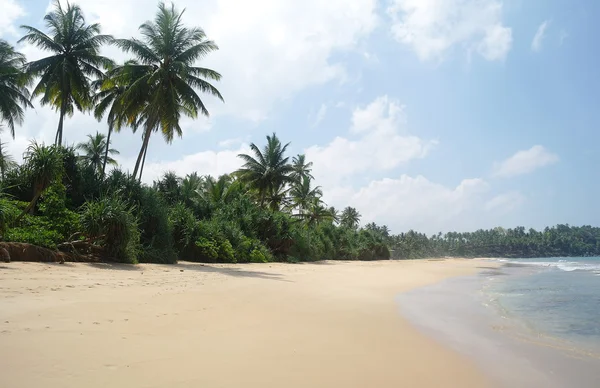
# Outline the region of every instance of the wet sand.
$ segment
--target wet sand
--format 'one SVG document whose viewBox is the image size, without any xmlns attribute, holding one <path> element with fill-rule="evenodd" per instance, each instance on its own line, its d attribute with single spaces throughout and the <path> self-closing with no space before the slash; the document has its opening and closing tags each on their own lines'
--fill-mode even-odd
<svg viewBox="0 0 600 388">
<path fill-rule="evenodd" d="M 474 260 L 364 262 L 327 262 L 314 264 L 210 265 L 183 263 L 173 266 L 153 265 L 121 266 L 117 265 L 12 263 L 0 265 L 0 386 L 14 388 L 43 386 L 47 388 L 86 387 L 380 387 L 485 387 L 491 384 L 473 360 L 423 333 L 401 316 L 396 298 L 399 293 L 456 276 L 475 274 L 482 262 Z"/>
</svg>

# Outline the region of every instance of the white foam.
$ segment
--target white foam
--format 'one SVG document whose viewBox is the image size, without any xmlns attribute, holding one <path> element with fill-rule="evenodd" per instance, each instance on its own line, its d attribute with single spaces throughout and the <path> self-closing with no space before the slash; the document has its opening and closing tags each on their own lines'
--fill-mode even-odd
<svg viewBox="0 0 600 388">
<path fill-rule="evenodd" d="M 536 261 L 513 261 L 511 262 L 526 265 L 539 266 L 543 267 L 556 268 L 560 270 L 568 272 L 575 271 L 591 271 L 595 273 L 600 273 L 600 263 L 581 262 L 562 260 L 554 262 Z"/>
</svg>

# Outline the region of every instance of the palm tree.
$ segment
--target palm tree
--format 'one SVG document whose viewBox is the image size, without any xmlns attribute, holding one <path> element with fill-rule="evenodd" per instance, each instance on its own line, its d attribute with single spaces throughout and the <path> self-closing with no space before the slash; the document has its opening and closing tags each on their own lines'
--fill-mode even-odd
<svg viewBox="0 0 600 388">
<path fill-rule="evenodd" d="M 26 87 L 27 82 L 27 78 L 23 70 L 26 61 L 25 56 L 15 51 L 13 47 L 5 41 L 0 39 L 0 122 L 5 122 L 10 130 L 13 138 L 15 137 L 15 124 L 21 124 L 24 117 L 24 108 L 32 107 L 30 100 L 30 94 Z"/>
<path fill-rule="evenodd" d="M 135 80 L 135 76 L 128 73 L 126 77 L 124 73 L 115 70 L 115 68 L 111 68 L 105 77 L 98 80 L 94 83 L 94 88 L 98 90 L 94 96 L 92 102 L 94 105 L 94 116 L 99 122 L 108 110 L 107 116 L 108 130 L 106 141 L 106 147 L 104 153 L 104 162 L 102 166 L 101 176 L 105 176 L 105 170 L 108 157 L 111 136 L 113 131 L 119 132 L 123 125 L 134 125 L 135 123 L 129 120 L 125 111 L 123 97 L 127 88 Z"/>
<path fill-rule="evenodd" d="M 293 170 L 292 177 L 296 180 L 301 181 L 305 178 L 314 179 L 311 173 L 313 164 L 312 162 L 306 162 L 305 154 L 300 154 L 292 158 L 292 164 Z"/>
<path fill-rule="evenodd" d="M 286 184 L 293 182 L 293 178 L 289 175 L 293 172 L 292 166 L 288 163 L 289 158 L 284 156 L 289 143 L 282 145 L 274 132 L 271 136 L 267 136 L 267 144 L 262 152 L 253 142 L 250 147 L 255 156 L 244 154 L 238 155 L 245 163 L 236 173 L 242 181 L 247 184 L 258 193 L 260 204 L 263 206 L 267 197 L 280 197 Z"/>
<path fill-rule="evenodd" d="M 312 187 L 311 184 L 311 180 L 308 176 L 304 176 L 300 180 L 295 182 L 292 186 L 289 193 L 293 204 L 298 210 L 302 213 L 313 203 L 315 199 L 320 199 L 323 194 L 320 186 Z"/>
<path fill-rule="evenodd" d="M 340 220 L 341 225 L 354 229 L 358 227 L 360 220 L 361 215 L 355 208 L 351 207 L 346 207 L 343 211 L 341 215 Z"/>
<path fill-rule="evenodd" d="M 103 176 L 106 163 L 113 165 L 118 165 L 117 161 L 108 155 L 117 155 L 121 153 L 115 149 L 110 148 L 110 144 L 108 143 L 106 135 L 97 132 L 95 135 L 87 134 L 88 140 L 87 142 L 83 142 L 77 145 L 77 149 L 83 151 L 83 154 L 79 155 L 79 159 L 83 161 L 85 165 L 90 167 L 101 176 Z"/>
<path fill-rule="evenodd" d="M 84 111 L 91 107 L 91 79 L 100 78 L 104 75 L 99 68 L 112 66 L 112 61 L 99 53 L 102 45 L 113 40 L 109 35 L 101 35 L 100 24 L 87 25 L 81 8 L 77 5 L 67 3 L 66 9 L 61 6 L 60 1 L 56 0 L 54 4 L 54 10 L 47 14 L 44 18 L 49 35 L 31 26 L 21 26 L 27 34 L 18 41 L 30 43 L 43 50 L 51 52 L 51 56 L 29 63 L 26 67 L 27 73 L 32 77 L 41 77 L 31 94 L 34 96 L 41 96 L 41 104 L 53 106 L 60 114 L 55 144 L 62 146 L 64 116 L 73 114 L 75 108 L 80 111 Z"/>
<path fill-rule="evenodd" d="M 16 222 L 20 221 L 24 215 L 31 211 L 35 206 L 40 197 L 51 184 L 60 178 L 63 171 L 63 164 L 62 155 L 59 148 L 55 146 L 49 146 L 41 145 L 34 141 L 28 146 L 23 157 L 25 170 L 32 181 L 33 191 L 33 198 L 16 220 Z"/>
<path fill-rule="evenodd" d="M 133 175 L 137 176 L 142 161 L 146 154 L 150 137 L 153 131 L 160 130 L 168 143 L 172 142 L 175 134 L 181 137 L 182 133 L 179 121 L 182 114 L 195 119 L 200 113 L 208 117 L 209 113 L 195 89 L 211 94 L 223 101 L 221 93 L 205 79 L 218 81 L 222 76 L 214 70 L 193 66 L 195 62 L 218 48 L 214 42 L 207 39 L 204 31 L 199 28 L 186 28 L 182 23 L 181 19 L 183 12 L 178 13 L 173 4 L 168 8 L 164 3 L 160 3 L 155 19 L 139 26 L 143 39 L 119 39 L 115 41 L 118 47 L 136 57 L 140 64 L 126 64 L 123 68 L 124 72 L 129 68 L 142 75 L 133 82 L 124 95 L 128 115 L 144 126 L 143 141 L 135 166 Z"/>
<path fill-rule="evenodd" d="M 338 210 L 333 206 L 332 206 L 328 208 L 329 213 L 332 215 L 332 222 L 336 222 L 335 223 L 339 222 L 340 218 Z"/>
</svg>

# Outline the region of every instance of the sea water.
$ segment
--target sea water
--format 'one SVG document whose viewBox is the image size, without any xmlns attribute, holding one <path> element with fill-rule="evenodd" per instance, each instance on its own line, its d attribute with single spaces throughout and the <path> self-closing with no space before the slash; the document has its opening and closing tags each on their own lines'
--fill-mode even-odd
<svg viewBox="0 0 600 388">
<path fill-rule="evenodd" d="M 409 291 L 398 296 L 401 313 L 420 329 L 474 360 L 502 387 L 519 388 L 600 388 L 600 258 L 554 258 L 550 259 L 528 259 L 500 260 L 500 266 L 493 262 L 480 264 L 478 275 L 450 279 L 433 285 Z"/>
<path fill-rule="evenodd" d="M 500 260 L 505 263 L 503 269 L 508 276 L 498 277 L 490 277 L 484 292 L 490 299 L 491 305 L 497 307 L 504 316 L 520 321 L 531 333 L 563 341 L 566 345 L 600 354 L 600 257 L 583 258 L 520 259 L 512 260 Z"/>
</svg>

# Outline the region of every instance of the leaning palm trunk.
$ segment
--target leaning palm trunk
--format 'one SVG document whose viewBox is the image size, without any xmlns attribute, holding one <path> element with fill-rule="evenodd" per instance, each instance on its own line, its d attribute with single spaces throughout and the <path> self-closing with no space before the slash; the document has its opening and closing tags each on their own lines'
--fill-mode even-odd
<svg viewBox="0 0 600 388">
<path fill-rule="evenodd" d="M 102 179 L 105 175 L 105 170 L 107 162 L 109 150 L 110 148 L 110 141 L 111 135 L 113 130 L 112 125 L 109 125 L 108 133 L 107 135 L 106 146 L 103 163 L 102 168 L 101 175 Z"/>
<path fill-rule="evenodd" d="M 64 117 L 66 113 L 66 102 L 62 102 L 61 105 L 60 111 L 60 115 L 58 127 L 55 139 L 55 145 L 62 146 L 62 139 L 63 131 Z"/>
<path fill-rule="evenodd" d="M 26 214 L 30 213 L 33 208 L 34 208 L 42 193 L 40 191 L 36 193 L 31 201 L 18 217 L 15 219 L 15 223 L 18 223 Z"/>
<path fill-rule="evenodd" d="M 142 176 L 145 163 L 148 147 L 149 146 L 147 146 L 144 152 L 141 165 L 139 178 L 139 182 L 141 182 L 141 178 Z"/>
<path fill-rule="evenodd" d="M 133 177 L 137 177 L 137 174 L 140 167 L 141 162 L 144 156 L 148 146 L 149 142 L 150 134 L 151 136 L 152 127 L 147 127 L 143 137 L 143 141 L 141 149 L 137 159 L 136 164 L 134 168 Z M 141 172 L 139 178 L 141 181 Z"/>
</svg>

